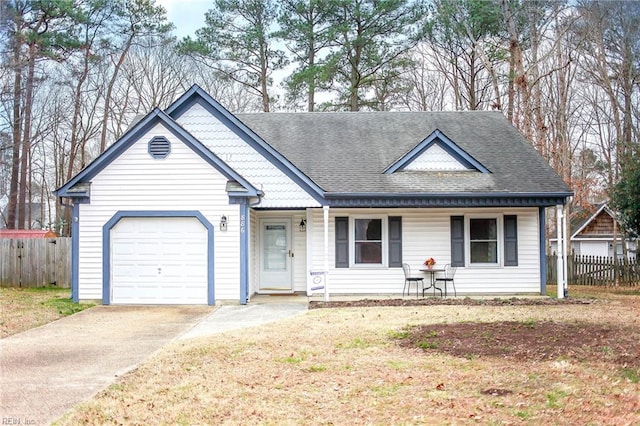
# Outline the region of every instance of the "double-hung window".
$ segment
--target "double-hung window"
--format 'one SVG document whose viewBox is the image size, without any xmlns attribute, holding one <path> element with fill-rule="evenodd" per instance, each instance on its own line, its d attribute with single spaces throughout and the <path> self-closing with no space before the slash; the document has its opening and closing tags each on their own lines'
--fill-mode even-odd
<svg viewBox="0 0 640 426">
<path fill-rule="evenodd" d="M 499 246 L 498 241 L 498 222 L 497 218 L 469 218 L 469 240 L 470 264 L 499 264 L 498 252 Z"/>
<path fill-rule="evenodd" d="M 354 237 L 353 241 L 354 249 L 354 258 L 353 263 L 356 265 L 362 264 L 373 265 L 383 265 L 383 220 L 380 218 L 354 218 Z"/>
<path fill-rule="evenodd" d="M 471 215 L 467 216 L 451 216 L 451 264 L 458 267 L 478 265 L 479 266 L 518 266 L 518 215 L 487 215 L 477 216 Z"/>
<path fill-rule="evenodd" d="M 402 216 L 367 216 L 343 216 L 335 218 L 335 268 L 344 268 L 373 266 L 388 267 L 402 267 Z"/>
</svg>

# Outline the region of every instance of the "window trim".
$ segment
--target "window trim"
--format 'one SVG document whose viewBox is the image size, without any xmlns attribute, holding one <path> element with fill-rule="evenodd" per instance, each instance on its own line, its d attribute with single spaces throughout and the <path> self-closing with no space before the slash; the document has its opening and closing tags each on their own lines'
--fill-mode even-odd
<svg viewBox="0 0 640 426">
<path fill-rule="evenodd" d="M 465 216 L 465 231 L 465 262 L 467 267 L 486 268 L 500 268 L 504 266 L 504 225 L 503 214 L 470 214 Z M 471 230 L 471 221 L 474 219 L 496 219 L 496 251 L 497 262 L 493 263 L 475 262 L 471 262 L 471 240 L 470 236 Z"/>
<path fill-rule="evenodd" d="M 388 216 L 389 215 L 349 215 L 349 268 L 365 269 L 369 268 L 388 268 L 389 261 L 388 257 L 389 253 Z M 355 234 L 356 230 L 355 221 L 363 219 L 379 219 L 381 222 L 381 240 L 382 244 L 381 253 L 381 263 L 355 263 L 356 251 L 356 243 Z"/>
</svg>

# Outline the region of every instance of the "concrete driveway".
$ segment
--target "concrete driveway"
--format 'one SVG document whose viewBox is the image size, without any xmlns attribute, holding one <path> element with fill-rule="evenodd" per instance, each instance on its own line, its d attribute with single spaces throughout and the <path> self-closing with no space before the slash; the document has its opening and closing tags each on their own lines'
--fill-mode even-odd
<svg viewBox="0 0 640 426">
<path fill-rule="evenodd" d="M 97 306 L 38 328 L 29 330 L 0 340 L 0 424 L 47 424 L 58 418 L 78 402 L 88 399 L 111 383 L 119 376 L 134 368 L 156 351 L 194 326 L 215 308 L 204 306 Z"/>
</svg>

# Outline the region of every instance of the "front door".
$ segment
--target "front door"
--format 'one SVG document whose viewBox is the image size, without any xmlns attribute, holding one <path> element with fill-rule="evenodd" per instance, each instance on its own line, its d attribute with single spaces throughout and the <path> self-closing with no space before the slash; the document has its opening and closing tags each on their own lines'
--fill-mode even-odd
<svg viewBox="0 0 640 426">
<path fill-rule="evenodd" d="M 293 256 L 291 240 L 291 219 L 260 219 L 260 292 L 288 292 L 292 291 L 292 260 Z"/>
</svg>

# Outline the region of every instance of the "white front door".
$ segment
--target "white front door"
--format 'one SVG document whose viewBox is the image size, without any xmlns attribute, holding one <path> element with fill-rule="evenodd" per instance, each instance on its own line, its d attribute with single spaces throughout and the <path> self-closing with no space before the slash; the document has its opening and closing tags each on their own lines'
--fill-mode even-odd
<svg viewBox="0 0 640 426">
<path fill-rule="evenodd" d="M 291 236 L 291 219 L 260 219 L 260 253 L 259 257 L 260 271 L 260 291 L 265 292 L 288 292 L 292 291 L 292 259 L 294 255 L 292 251 Z"/>
</svg>

